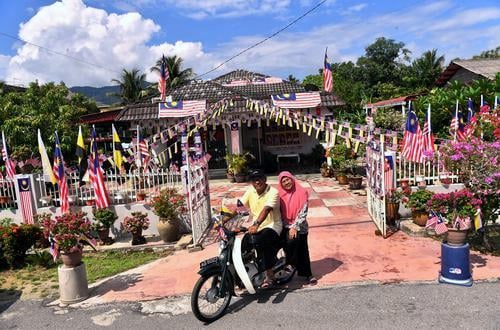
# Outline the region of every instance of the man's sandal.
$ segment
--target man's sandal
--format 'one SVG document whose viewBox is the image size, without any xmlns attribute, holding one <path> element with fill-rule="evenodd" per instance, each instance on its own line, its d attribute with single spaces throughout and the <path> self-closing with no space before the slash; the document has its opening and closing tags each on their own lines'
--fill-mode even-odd
<svg viewBox="0 0 500 330">
<path fill-rule="evenodd" d="M 261 285 L 262 290 L 263 289 L 267 289 L 272 287 L 274 283 L 273 284 L 273 280 L 269 279 L 266 278 Z"/>
</svg>

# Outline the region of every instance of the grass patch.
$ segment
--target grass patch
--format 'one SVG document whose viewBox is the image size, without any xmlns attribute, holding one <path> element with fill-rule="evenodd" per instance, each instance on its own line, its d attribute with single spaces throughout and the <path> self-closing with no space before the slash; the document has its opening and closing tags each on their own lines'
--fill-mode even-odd
<svg viewBox="0 0 500 330">
<path fill-rule="evenodd" d="M 57 268 L 61 263 L 54 263 L 39 254 L 36 258 L 27 258 L 27 263 L 23 268 L 10 270 L 0 270 L 0 301 L 1 296 L 17 290 L 22 290 L 22 297 L 28 299 L 35 299 L 53 297 L 57 297 L 59 288 L 58 281 L 58 273 Z M 86 266 L 88 283 L 92 283 L 104 278 L 109 277 L 152 261 L 170 255 L 170 251 L 159 252 L 149 251 L 100 251 L 102 252 L 84 253 L 83 260 Z"/>
</svg>

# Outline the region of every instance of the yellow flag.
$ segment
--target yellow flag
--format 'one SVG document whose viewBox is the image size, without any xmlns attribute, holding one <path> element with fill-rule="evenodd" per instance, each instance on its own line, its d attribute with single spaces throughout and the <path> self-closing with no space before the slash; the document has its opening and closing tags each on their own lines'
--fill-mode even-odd
<svg viewBox="0 0 500 330">
<path fill-rule="evenodd" d="M 357 154 L 360 143 L 360 141 L 356 141 L 355 143 L 354 152 Z"/>
<path fill-rule="evenodd" d="M 341 125 L 340 124 L 338 130 L 337 135 L 342 135 L 342 132 L 343 126 Z"/>
<path fill-rule="evenodd" d="M 475 229 L 476 231 L 483 227 L 481 216 L 481 210 L 479 209 L 477 209 L 474 218 L 474 223 Z"/>
<path fill-rule="evenodd" d="M 380 134 L 380 142 L 383 143 L 384 143 L 385 139 L 385 135 L 384 134 Z"/>
<path fill-rule="evenodd" d="M 318 139 L 319 137 L 320 130 L 318 127 L 317 129 L 315 138 Z"/>
<path fill-rule="evenodd" d="M 365 136 L 364 135 L 364 131 L 362 130 L 360 130 L 359 135 L 361 137 Z"/>
<path fill-rule="evenodd" d="M 168 154 L 170 159 L 172 159 L 172 152 L 171 147 L 168 147 Z"/>
<path fill-rule="evenodd" d="M 352 127 L 349 127 L 348 132 L 348 137 L 351 138 L 353 134 L 353 131 Z"/>
<path fill-rule="evenodd" d="M 178 151 L 177 141 L 176 143 L 175 141 L 174 146 L 174 153 L 177 153 Z"/>
<path fill-rule="evenodd" d="M 308 136 L 311 136 L 312 132 L 312 128 L 313 128 L 311 124 L 309 127 L 308 134 Z"/>
<path fill-rule="evenodd" d="M 325 133 L 325 140 L 327 144 L 331 141 L 329 141 L 330 139 L 330 131 L 327 129 Z"/>
<path fill-rule="evenodd" d="M 347 148 L 349 148 L 350 150 L 351 146 L 351 142 L 349 137 L 345 139 Z"/>
<path fill-rule="evenodd" d="M 393 139 L 393 144 L 396 146 L 398 144 L 398 140 L 397 136 L 394 136 Z"/>
<path fill-rule="evenodd" d="M 312 121 L 312 126 L 315 127 L 316 127 L 316 120 L 314 117 Z"/>
<path fill-rule="evenodd" d="M 335 134 L 335 130 L 332 134 L 332 146 L 334 146 L 336 142 L 336 140 L 337 134 Z"/>
<path fill-rule="evenodd" d="M 47 152 L 42 139 L 40 130 L 38 128 L 38 146 L 41 157 L 42 165 L 43 172 L 45 176 L 48 176 L 50 180 L 53 184 L 57 184 L 57 180 L 54 174 L 50 161 L 48 157 Z"/>
<path fill-rule="evenodd" d="M 325 120 L 323 117 L 321 120 L 320 128 L 323 129 L 324 129 L 325 125 Z"/>
<path fill-rule="evenodd" d="M 121 169 L 123 157 L 122 152 L 122 147 L 120 139 L 118 134 L 113 124 L 112 126 L 113 146 L 113 157 L 114 163 L 118 169 Z"/>
<path fill-rule="evenodd" d="M 306 133 L 307 132 L 306 123 L 303 123 L 303 133 Z"/>
</svg>

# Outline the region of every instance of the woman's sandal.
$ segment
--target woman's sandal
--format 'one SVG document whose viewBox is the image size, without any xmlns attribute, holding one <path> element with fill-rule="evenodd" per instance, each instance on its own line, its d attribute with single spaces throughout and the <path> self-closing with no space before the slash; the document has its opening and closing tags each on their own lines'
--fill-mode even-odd
<svg viewBox="0 0 500 330">
<path fill-rule="evenodd" d="M 272 287 L 274 283 L 273 280 L 266 278 L 261 285 L 261 288 L 264 289 L 268 289 Z"/>
</svg>

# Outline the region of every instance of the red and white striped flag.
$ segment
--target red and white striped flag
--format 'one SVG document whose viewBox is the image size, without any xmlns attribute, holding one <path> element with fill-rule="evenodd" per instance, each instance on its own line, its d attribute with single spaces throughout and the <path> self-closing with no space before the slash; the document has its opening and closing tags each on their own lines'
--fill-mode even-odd
<svg viewBox="0 0 500 330">
<path fill-rule="evenodd" d="M 440 214 L 438 214 L 435 227 L 434 228 L 436 234 L 440 235 L 445 233 L 448 231 L 448 227 L 447 227 L 445 222 L 443 218 Z"/>
<path fill-rule="evenodd" d="M 386 195 L 394 190 L 394 162 L 392 154 L 387 156 L 385 156 L 384 173 L 384 183 L 385 193 Z"/>
<path fill-rule="evenodd" d="M 61 210 L 61 214 L 69 212 L 69 205 L 68 186 L 66 180 L 64 168 L 64 162 L 62 153 L 57 132 L 55 134 L 55 145 L 54 160 L 53 169 L 55 177 L 56 177 L 59 188 L 60 200 Z"/>
<path fill-rule="evenodd" d="M 424 148 L 423 137 L 418 120 L 410 105 L 406 124 L 406 128 L 403 139 L 403 148 L 402 153 L 403 157 L 410 161 L 419 163 L 423 163 L 423 154 Z"/>
<path fill-rule="evenodd" d="M 296 93 L 284 94 L 272 95 L 272 101 L 274 105 L 279 107 L 292 109 L 313 108 L 318 106 L 321 102 L 321 97 L 319 92 L 303 92 L 301 93 Z"/>
<path fill-rule="evenodd" d="M 326 47 L 324 60 L 323 77 L 323 82 L 324 90 L 328 92 L 331 92 L 333 87 L 333 77 L 331 67 L 331 65 L 328 59 L 327 53 L 327 49 Z"/>
<path fill-rule="evenodd" d="M 431 107 L 429 103 L 428 109 L 426 121 L 425 120 L 423 131 L 423 138 L 424 150 L 428 152 L 434 152 L 434 137 L 432 133 L 431 124 Z"/>
<path fill-rule="evenodd" d="M 4 133 L 2 130 L 2 140 L 3 144 L 2 151 L 2 158 L 5 164 L 6 170 L 6 174 L 7 178 L 12 179 L 14 179 L 15 174 L 15 168 L 14 164 L 10 158 L 9 158 L 7 146 Z"/>
<path fill-rule="evenodd" d="M 20 194 L 20 200 L 23 219 L 24 223 L 30 224 L 34 224 L 33 217 L 32 192 L 29 178 L 18 178 L 18 186 Z"/>
<path fill-rule="evenodd" d="M 199 114 L 203 114 L 206 110 L 206 100 L 190 100 L 186 101 L 161 102 L 159 102 L 159 118 L 174 118 L 181 117 L 194 116 Z"/>
<path fill-rule="evenodd" d="M 103 208 L 107 208 L 109 205 L 109 197 L 105 185 L 103 173 L 100 166 L 98 152 L 97 147 L 95 127 L 94 127 L 91 134 L 91 152 L 89 156 L 88 162 L 89 166 L 89 177 L 94 190 L 95 195 L 96 199 L 96 206 L 98 209 Z"/>
</svg>

